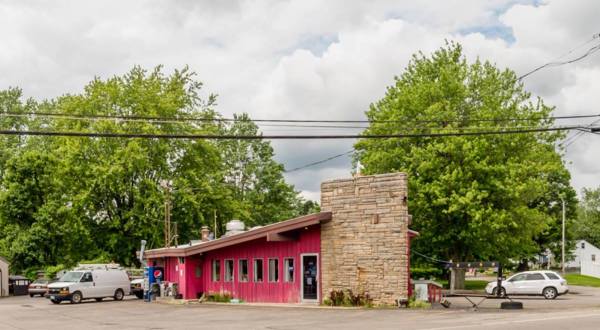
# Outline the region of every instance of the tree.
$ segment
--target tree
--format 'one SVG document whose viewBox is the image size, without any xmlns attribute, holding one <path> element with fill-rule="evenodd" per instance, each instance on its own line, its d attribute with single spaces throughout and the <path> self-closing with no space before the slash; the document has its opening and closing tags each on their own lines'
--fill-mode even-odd
<svg viewBox="0 0 600 330">
<path fill-rule="evenodd" d="M 556 228 L 558 195 L 562 194 L 568 199 L 567 204 L 571 213 L 575 204 L 575 194 L 569 184 L 570 175 L 554 145 L 563 137 L 563 133 L 542 132 L 538 133 L 445 137 L 447 138 L 363 139 L 356 143 L 357 158 L 364 166 L 364 172 L 370 174 L 400 171 L 408 173 L 409 187 L 409 209 L 413 216 L 413 227 L 422 234 L 415 242 L 415 249 L 431 256 L 447 260 L 498 260 L 506 262 L 509 258 L 519 260 L 540 252 L 542 248 L 537 241 Z M 513 71 L 500 70 L 490 63 L 477 60 L 469 65 L 460 45 L 451 42 L 428 57 L 421 53 L 414 55 L 407 68 L 388 90 L 383 99 L 371 105 L 366 114 L 371 123 L 363 134 L 380 134 L 466 132 L 488 131 L 503 128 L 517 129 L 524 126 L 547 127 L 553 125 L 549 116 L 553 108 L 545 105 L 541 99 L 532 100 L 530 94 L 526 92 Z"/>
<path fill-rule="evenodd" d="M 225 180 L 232 193 L 235 204 L 235 211 L 234 216 L 244 220 L 249 226 L 263 225 L 286 219 L 303 214 L 304 211 L 311 211 L 311 207 L 304 208 L 298 195 L 293 186 L 286 183 L 283 174 L 283 165 L 275 161 L 273 149 L 268 141 L 258 140 L 222 140 L 218 144 L 223 156 L 224 166 L 226 170 Z M 253 136 L 261 134 L 257 126 L 247 114 L 234 115 L 234 121 L 223 128 L 223 134 L 230 135 L 240 135 Z"/>
<path fill-rule="evenodd" d="M 585 240 L 596 246 L 600 246 L 600 188 L 592 189 L 586 189 L 584 188 L 582 192 L 582 199 L 577 210 L 577 217 L 573 223 L 573 234 L 575 238 Z"/>
<path fill-rule="evenodd" d="M 265 141 L 154 139 L 17 136 L 0 136 L 0 253 L 10 258 L 14 272 L 36 270 L 49 265 L 71 266 L 82 260 L 113 260 L 125 265 L 137 263 L 135 253 L 142 239 L 148 240 L 148 249 L 199 238 L 201 226 L 207 225 L 222 234 L 224 222 L 237 217 L 247 221 L 249 226 L 266 224 L 316 210 L 317 206 L 302 200 L 283 176 L 283 166 L 275 161 L 272 147 Z M 0 128 L 13 130 L 24 129 L 58 131 L 166 134 L 226 134 L 259 135 L 258 128 L 247 115 L 236 116 L 235 122 L 225 124 L 214 109 L 216 96 L 201 97 L 202 85 L 187 68 L 166 75 L 160 66 L 150 71 L 135 67 L 126 74 L 104 80 L 95 79 L 86 85 L 83 92 L 40 102 L 29 100 L 23 103 L 20 89 L 11 89 L 0 92 L 0 112 L 10 112 L 0 117 Z M 166 201 L 172 206 L 171 221 L 177 224 L 178 236 L 171 242 L 166 243 L 163 233 Z M 170 182 L 169 191 L 162 187 L 162 182 Z M 115 120 L 110 116 L 138 118 Z M 46 113 L 58 113 L 59 117 L 48 117 Z"/>
</svg>

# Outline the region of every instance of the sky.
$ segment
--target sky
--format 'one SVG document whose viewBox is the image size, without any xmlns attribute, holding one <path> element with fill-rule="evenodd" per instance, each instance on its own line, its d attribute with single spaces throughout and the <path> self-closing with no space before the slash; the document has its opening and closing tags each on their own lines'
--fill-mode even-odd
<svg viewBox="0 0 600 330">
<path fill-rule="evenodd" d="M 429 53 L 444 45 L 446 39 L 461 42 L 468 60 L 479 58 L 521 74 L 552 60 L 574 58 L 600 42 L 594 35 L 600 32 L 597 15 L 600 11 L 599 0 L 499 0 L 345 1 L 341 0 L 253 1 L 177 1 L 159 0 L 137 1 L 0 1 L 0 88 L 21 87 L 25 95 L 39 100 L 82 91 L 84 85 L 95 77 L 105 78 L 126 73 L 136 64 L 149 69 L 162 64 L 167 72 L 188 65 L 204 84 L 206 94 L 219 94 L 217 111 L 228 117 L 235 113 L 247 112 L 256 119 L 366 119 L 365 112 L 370 105 L 383 97 L 386 89 L 403 70 L 414 52 Z M 600 113 L 597 106 L 600 95 L 600 52 L 573 64 L 542 70 L 524 80 L 526 89 L 555 108 L 554 116 Z M 600 135 L 582 134 L 567 149 L 564 159 L 572 175 L 572 185 L 578 190 L 599 187 Z M 290 169 L 352 150 L 353 140 L 311 141 L 273 141 L 277 160 Z M 351 162 L 347 156 L 285 175 L 307 199 L 319 200 L 320 181 L 351 176 Z M 329 134 L 350 132 L 313 127 L 296 128 L 263 126 L 264 134 Z"/>
</svg>

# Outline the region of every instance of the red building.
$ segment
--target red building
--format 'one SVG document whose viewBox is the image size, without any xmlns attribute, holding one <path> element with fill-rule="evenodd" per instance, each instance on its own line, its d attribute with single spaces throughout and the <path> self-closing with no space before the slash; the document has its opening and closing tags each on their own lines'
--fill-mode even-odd
<svg viewBox="0 0 600 330">
<path fill-rule="evenodd" d="M 368 293 L 378 304 L 393 304 L 398 298 L 407 298 L 409 283 L 409 239 L 418 233 L 408 230 L 409 217 L 406 205 L 406 176 L 402 174 L 391 174 L 331 181 L 322 185 L 322 212 L 280 222 L 246 231 L 232 232 L 218 239 L 210 240 L 208 228 L 203 228 L 200 241 L 181 246 L 150 250 L 146 252 L 147 262 L 165 267 L 165 281 L 177 283 L 185 299 L 199 298 L 202 294 L 226 293 L 248 302 L 279 302 L 284 303 L 321 302 L 325 294 L 334 289 L 351 289 L 357 293 L 362 291 Z"/>
</svg>

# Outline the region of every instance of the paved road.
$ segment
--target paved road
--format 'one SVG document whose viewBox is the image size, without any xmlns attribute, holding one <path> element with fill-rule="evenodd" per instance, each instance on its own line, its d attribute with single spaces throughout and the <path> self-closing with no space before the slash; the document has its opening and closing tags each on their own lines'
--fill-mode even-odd
<svg viewBox="0 0 600 330">
<path fill-rule="evenodd" d="M 154 303 L 150 304 L 134 299 L 117 302 L 108 300 L 98 303 L 94 301 L 75 305 L 65 303 L 55 306 L 44 298 L 14 297 L 0 299 L 0 329 L 225 329 L 402 329 L 482 329 L 490 330 L 501 329 L 599 329 L 600 319 L 600 289 L 552 301 L 533 299 L 524 300 L 526 309 L 521 311 L 501 311 L 495 308 L 496 301 L 475 312 L 470 310 L 468 305 L 460 300 L 454 301 L 452 309 L 414 310 L 382 309 L 346 309 L 250 306 L 246 305 L 210 305 L 204 304 L 179 306 Z"/>
</svg>

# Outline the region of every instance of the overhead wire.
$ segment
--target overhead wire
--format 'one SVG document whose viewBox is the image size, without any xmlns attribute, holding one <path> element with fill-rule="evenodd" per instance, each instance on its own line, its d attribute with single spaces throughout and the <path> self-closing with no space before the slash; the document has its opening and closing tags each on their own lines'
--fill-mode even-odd
<svg viewBox="0 0 600 330">
<path fill-rule="evenodd" d="M 113 120 L 137 122 L 170 123 L 193 122 L 243 122 L 245 121 L 257 123 L 345 123 L 349 124 L 356 123 L 364 123 L 368 124 L 377 123 L 454 123 L 477 122 L 517 122 L 547 120 L 557 120 L 576 119 L 600 117 L 600 114 L 590 114 L 563 116 L 520 118 L 509 117 L 507 118 L 478 118 L 472 119 L 466 118 L 462 119 L 458 118 L 443 118 L 424 120 L 411 119 L 393 120 L 340 120 L 318 119 L 301 120 L 299 119 L 249 119 L 227 118 L 211 118 L 184 116 L 178 117 L 147 116 L 131 115 L 81 114 L 54 113 L 52 112 L 17 112 L 6 111 L 0 112 L 0 116 L 15 117 L 35 117 L 60 118 L 74 120 Z"/>
<path fill-rule="evenodd" d="M 289 173 L 301 170 L 310 167 L 321 164 L 340 157 L 350 154 L 354 152 L 354 149 L 353 149 L 337 155 L 332 156 L 322 160 L 306 164 L 305 165 L 290 169 L 291 170 L 285 170 L 284 173 Z"/>
<path fill-rule="evenodd" d="M 534 73 L 545 68 L 550 67 L 554 67 L 573 63 L 579 61 L 600 50 L 600 43 L 590 48 L 583 54 L 575 58 L 569 60 L 561 61 L 555 61 L 549 62 L 537 67 L 522 75 L 517 78 L 517 80 L 521 80 Z M 571 53 L 578 48 L 579 48 L 583 45 L 580 45 L 558 58 L 559 59 Z M 591 40 L 583 44 L 584 45 L 595 39 L 598 39 L 600 36 L 600 34 L 594 34 Z"/>
<path fill-rule="evenodd" d="M 239 140 L 256 140 L 307 139 L 377 139 L 400 138 L 427 138 L 461 136 L 495 135 L 512 134 L 517 134 L 541 132 L 564 131 L 585 128 L 584 126 L 560 126 L 558 127 L 548 127 L 523 129 L 493 130 L 474 132 L 458 132 L 424 133 L 388 134 L 372 135 L 351 134 L 343 135 L 339 134 L 331 135 L 233 135 L 211 134 L 168 134 L 134 133 L 98 132 L 64 131 L 12 130 L 0 130 L 0 135 L 35 136 L 89 137 L 120 138 L 172 139 L 192 139 Z"/>
</svg>

